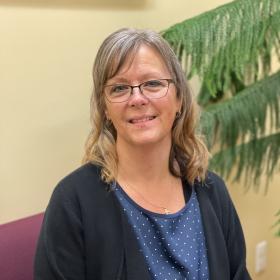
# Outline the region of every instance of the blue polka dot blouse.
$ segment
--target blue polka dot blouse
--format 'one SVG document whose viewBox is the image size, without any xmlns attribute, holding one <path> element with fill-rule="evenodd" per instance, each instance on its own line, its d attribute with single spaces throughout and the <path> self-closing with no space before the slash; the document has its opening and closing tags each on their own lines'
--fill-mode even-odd
<svg viewBox="0 0 280 280">
<path fill-rule="evenodd" d="M 183 279 L 200 280 L 209 280 L 207 255 L 203 230 L 201 219 L 199 204 L 194 189 L 192 192 L 189 200 L 183 208 L 178 212 L 174 214 L 162 214 L 150 212 L 137 204 L 127 195 L 117 183 L 113 183 L 113 188 L 118 199 L 123 208 L 136 235 L 139 245 L 139 249 L 144 256 L 152 279 L 167 280 L 179 280 Z"/>
</svg>

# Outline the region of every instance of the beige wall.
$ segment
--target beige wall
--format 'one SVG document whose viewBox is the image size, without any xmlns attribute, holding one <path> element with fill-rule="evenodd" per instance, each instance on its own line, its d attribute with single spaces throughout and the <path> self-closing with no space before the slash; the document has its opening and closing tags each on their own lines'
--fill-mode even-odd
<svg viewBox="0 0 280 280">
<path fill-rule="evenodd" d="M 229 189 L 240 217 L 242 223 L 247 245 L 247 253 L 248 267 L 250 268 L 251 276 L 257 280 L 276 280 L 280 279 L 279 257 L 280 257 L 280 238 L 276 238 L 274 235 L 276 228 L 272 228 L 272 226 L 276 221 L 275 215 L 280 208 L 280 191 L 279 187 L 280 181 L 280 174 L 276 174 L 273 179 L 269 187 L 267 194 L 265 196 L 265 180 L 263 179 L 260 186 L 260 190 L 257 194 L 253 189 L 244 194 L 244 187 L 241 182 L 238 184 L 228 183 Z M 266 239 L 268 246 L 268 258 L 267 269 L 262 273 L 258 275 L 255 274 L 255 248 L 256 244 Z"/>
<path fill-rule="evenodd" d="M 111 32 L 121 27 L 151 28 L 160 31 L 171 25 L 230 1 L 218 0 L 205 1 L 167 0 L 58 0 L 47 1 L 17 0 L 0 0 L 0 145 L 0 224 L 5 222 L 39 212 L 45 209 L 51 193 L 57 181 L 79 165 L 83 150 L 83 146 L 89 127 L 88 115 L 91 86 L 91 68 L 96 51 L 102 40 Z M 241 187 L 233 184 L 230 189 L 244 225 L 248 247 L 248 258 L 251 272 L 253 269 L 254 245 L 262 239 L 269 240 L 269 271 L 258 279 L 280 279 L 276 264 L 278 257 L 280 239 L 274 239 L 269 228 L 273 221 L 273 215 L 280 206 L 278 185 L 280 180 L 278 176 L 266 197 L 259 194 L 250 193 L 244 196 Z"/>
</svg>

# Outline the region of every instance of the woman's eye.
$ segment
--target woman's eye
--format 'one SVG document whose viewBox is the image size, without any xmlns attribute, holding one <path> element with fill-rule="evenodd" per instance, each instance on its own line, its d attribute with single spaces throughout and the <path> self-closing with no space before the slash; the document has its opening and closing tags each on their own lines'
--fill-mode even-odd
<svg viewBox="0 0 280 280">
<path fill-rule="evenodd" d="M 114 87 L 113 85 L 111 92 L 114 93 L 120 93 L 125 92 L 129 90 L 129 86 L 125 85 L 115 85 Z"/>
<path fill-rule="evenodd" d="M 148 81 L 143 84 L 144 87 L 162 87 L 163 85 L 163 83 L 159 80 L 150 80 L 152 81 Z"/>
</svg>

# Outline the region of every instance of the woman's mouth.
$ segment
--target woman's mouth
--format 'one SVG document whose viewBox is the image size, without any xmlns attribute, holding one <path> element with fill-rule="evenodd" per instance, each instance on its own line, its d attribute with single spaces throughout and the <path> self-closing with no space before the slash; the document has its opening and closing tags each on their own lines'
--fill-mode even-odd
<svg viewBox="0 0 280 280">
<path fill-rule="evenodd" d="M 156 118 L 156 116 L 144 116 L 146 117 L 136 118 L 130 119 L 129 122 L 130 123 L 134 124 L 141 123 L 145 122 L 150 121 Z"/>
</svg>

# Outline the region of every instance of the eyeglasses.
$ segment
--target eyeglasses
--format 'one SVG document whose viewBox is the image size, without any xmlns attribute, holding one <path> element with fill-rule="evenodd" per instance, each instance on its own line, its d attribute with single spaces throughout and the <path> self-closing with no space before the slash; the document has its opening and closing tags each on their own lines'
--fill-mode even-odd
<svg viewBox="0 0 280 280">
<path fill-rule="evenodd" d="M 132 86 L 133 85 L 121 84 L 107 85 L 104 87 L 104 91 L 105 95 L 109 102 L 115 103 L 119 103 L 127 101 L 133 93 L 133 89 L 138 87 L 141 93 L 142 94 L 149 99 L 158 99 L 163 97 L 167 94 L 169 87 L 170 83 L 174 83 L 175 82 L 171 79 L 158 79 L 156 80 L 152 80 L 146 81 L 138 85 Z"/>
</svg>

